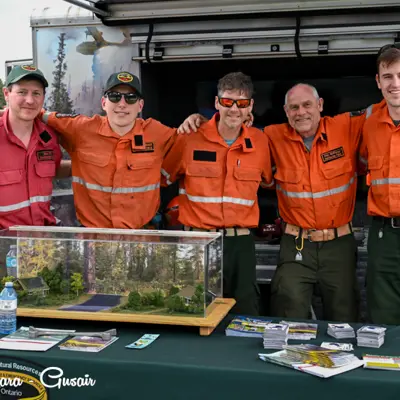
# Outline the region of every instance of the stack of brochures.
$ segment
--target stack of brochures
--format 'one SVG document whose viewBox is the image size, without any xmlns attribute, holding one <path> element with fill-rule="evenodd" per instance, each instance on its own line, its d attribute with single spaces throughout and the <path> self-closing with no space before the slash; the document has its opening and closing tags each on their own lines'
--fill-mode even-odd
<svg viewBox="0 0 400 400">
<path fill-rule="evenodd" d="M 312 364 L 327 368 L 340 367 L 346 365 L 354 359 L 354 355 L 353 354 L 337 350 L 331 350 L 312 344 L 301 344 L 299 345 L 288 345 L 284 346 L 288 357 L 294 361 Z"/>
<path fill-rule="evenodd" d="M 285 324 L 289 325 L 289 330 L 288 339 L 297 340 L 307 340 L 316 339 L 318 327 L 318 325 L 316 324 L 300 322 L 294 322 L 280 321 L 281 324 Z"/>
<path fill-rule="evenodd" d="M 329 324 L 328 325 L 327 334 L 337 339 L 354 338 L 355 338 L 355 334 L 353 326 L 352 328 L 348 323 L 337 324 L 331 323 Z"/>
<path fill-rule="evenodd" d="M 400 356 L 371 355 L 367 354 L 363 356 L 364 364 L 364 368 L 370 369 L 391 370 L 400 371 Z"/>
<path fill-rule="evenodd" d="M 29 338 L 29 327 L 21 327 L 15 332 L 4 337 L 0 339 L 0 349 L 14 350 L 35 351 L 46 351 L 54 346 L 69 336 L 70 332 L 63 335 L 64 330 L 57 330 L 51 329 L 55 333 L 52 335 L 41 335 L 35 338 Z M 36 331 L 48 331 L 48 329 L 44 329 L 36 328 Z"/>
<path fill-rule="evenodd" d="M 80 351 L 85 352 L 99 352 L 116 341 L 119 337 L 113 337 L 109 340 L 105 340 L 100 337 L 86 336 L 76 336 L 59 345 L 60 350 Z"/>
<path fill-rule="evenodd" d="M 242 316 L 238 316 L 233 319 L 225 330 L 226 336 L 254 337 L 258 338 L 262 338 L 266 327 L 272 320 L 268 320 L 259 318 L 251 318 Z"/>
<path fill-rule="evenodd" d="M 364 361 L 351 354 L 336 352 L 335 356 L 332 354 L 325 353 L 325 358 L 323 361 L 323 365 L 327 365 L 326 360 L 329 358 L 334 365 L 330 367 L 322 366 L 316 362 L 321 359 L 321 352 L 318 357 L 314 357 L 309 354 L 309 357 L 304 357 L 304 354 L 298 355 L 293 351 L 287 345 L 285 349 L 271 354 L 259 354 L 259 358 L 264 361 L 295 369 L 309 374 L 323 378 L 328 378 L 351 370 L 359 367 L 363 365 Z"/>
<path fill-rule="evenodd" d="M 263 337 L 263 344 L 265 349 L 281 349 L 287 344 L 289 328 L 288 324 L 277 324 L 271 323 L 266 325 Z"/>
<path fill-rule="evenodd" d="M 332 350 L 349 351 L 354 351 L 353 344 L 349 343 L 345 343 L 329 342 L 322 342 L 320 346 L 323 348 Z"/>
<path fill-rule="evenodd" d="M 357 345 L 361 347 L 365 347 L 378 348 L 384 343 L 384 340 L 386 328 L 377 326 L 363 326 L 357 330 Z"/>
</svg>

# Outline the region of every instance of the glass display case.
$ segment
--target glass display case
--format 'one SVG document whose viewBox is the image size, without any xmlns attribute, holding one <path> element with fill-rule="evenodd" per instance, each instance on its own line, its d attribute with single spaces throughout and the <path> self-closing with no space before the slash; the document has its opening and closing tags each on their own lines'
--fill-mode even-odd
<svg viewBox="0 0 400 400">
<path fill-rule="evenodd" d="M 38 227 L 16 226 L 0 232 L 0 256 L 5 266 L 0 272 L 4 280 L 13 280 L 18 294 L 18 315 L 55 318 L 152 323 L 200 326 L 200 334 L 209 334 L 234 305 L 234 299 L 222 299 L 223 270 L 222 266 L 223 248 L 222 234 L 215 232 L 199 232 L 101 229 L 65 227 Z"/>
</svg>

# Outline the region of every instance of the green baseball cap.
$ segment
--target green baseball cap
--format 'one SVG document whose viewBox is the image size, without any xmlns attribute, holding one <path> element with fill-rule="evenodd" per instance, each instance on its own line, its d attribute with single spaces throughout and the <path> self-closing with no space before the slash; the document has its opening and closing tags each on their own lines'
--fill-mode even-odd
<svg viewBox="0 0 400 400">
<path fill-rule="evenodd" d="M 48 87 L 48 83 L 42 72 L 34 65 L 17 65 L 11 70 L 6 79 L 5 84 L 6 87 L 14 83 L 16 83 L 22 79 L 30 78 L 39 80 L 43 83 L 44 87 Z"/>
<path fill-rule="evenodd" d="M 126 85 L 132 88 L 137 92 L 140 97 L 142 97 L 141 92 L 141 85 L 138 77 L 128 72 L 124 71 L 122 72 L 118 72 L 111 75 L 108 79 L 105 86 L 105 93 L 109 91 L 114 87 L 120 85 Z"/>
</svg>

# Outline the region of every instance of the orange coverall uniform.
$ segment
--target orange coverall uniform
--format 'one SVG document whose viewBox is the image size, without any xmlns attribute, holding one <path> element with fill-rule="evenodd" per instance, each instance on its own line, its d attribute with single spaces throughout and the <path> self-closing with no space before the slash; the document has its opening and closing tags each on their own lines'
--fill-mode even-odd
<svg viewBox="0 0 400 400">
<path fill-rule="evenodd" d="M 168 185 L 176 180 L 180 179 L 179 213 L 179 221 L 189 229 L 211 230 L 222 229 L 224 233 L 223 284 L 224 297 L 233 297 L 236 301 L 235 312 L 253 315 L 258 313 L 258 294 L 256 284 L 256 265 L 254 240 L 248 228 L 257 227 L 259 220 L 259 211 L 257 197 L 257 191 L 262 180 L 269 186 L 272 180 L 272 175 L 267 137 L 255 128 L 242 127 L 242 133 L 230 147 L 218 133 L 217 123 L 218 113 L 211 120 L 201 126 L 196 134 L 184 137 L 179 137 L 164 161 L 163 166 L 164 184 Z"/>
<path fill-rule="evenodd" d="M 367 165 L 370 184 L 368 195 L 368 214 L 372 216 L 372 224 L 369 230 L 368 239 L 367 298 L 367 308 L 370 320 L 378 324 L 391 324 L 396 325 L 400 324 L 400 171 L 400 125 L 398 120 L 396 124 L 390 116 L 386 103 L 384 100 L 380 109 L 372 114 L 366 121 L 363 131 L 363 137 L 360 155 L 361 160 Z"/>
<path fill-rule="evenodd" d="M 77 218 L 83 226 L 105 228 L 123 228 L 136 229 L 141 228 L 153 218 L 157 211 L 160 203 L 160 172 L 163 158 L 174 141 L 176 130 L 168 127 L 153 119 L 136 119 L 134 127 L 131 131 L 122 137 L 113 131 L 109 125 L 108 118 L 96 115 L 90 118 L 82 115 L 73 116 L 57 115 L 57 113 L 46 113 L 41 117 L 48 125 L 58 131 L 61 137 L 61 143 L 71 156 L 72 164 L 72 181 Z"/>
<path fill-rule="evenodd" d="M 357 183 L 357 162 L 361 131 L 366 115 L 366 111 L 362 112 L 341 114 L 333 118 L 327 117 L 321 118 L 318 130 L 314 138 L 311 151 L 306 148 L 300 135 L 288 124 L 266 126 L 265 131 L 270 141 L 271 154 L 276 170 L 274 175 L 278 199 L 279 212 L 285 223 L 285 232 L 282 238 L 278 266 L 272 281 L 272 314 L 281 317 L 308 318 L 314 286 L 318 283 L 321 292 L 325 319 L 340 321 L 355 321 L 357 317 L 357 293 L 356 274 L 357 246 L 352 232 L 351 223 L 355 206 Z"/>
</svg>

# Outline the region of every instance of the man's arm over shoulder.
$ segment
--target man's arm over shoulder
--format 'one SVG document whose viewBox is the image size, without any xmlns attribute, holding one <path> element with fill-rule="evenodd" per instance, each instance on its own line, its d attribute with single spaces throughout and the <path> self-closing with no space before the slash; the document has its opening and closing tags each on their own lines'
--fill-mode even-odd
<svg viewBox="0 0 400 400">
<path fill-rule="evenodd" d="M 185 165 L 184 154 L 186 146 L 186 140 L 185 136 L 179 135 L 175 138 L 174 143 L 165 156 L 163 162 L 161 171 L 162 175 L 161 186 L 168 186 L 170 185 L 184 175 L 184 167 Z"/>
<path fill-rule="evenodd" d="M 57 131 L 61 139 L 61 143 L 69 152 L 75 146 L 78 135 L 88 130 L 88 126 L 98 125 L 98 121 L 100 121 L 101 116 L 89 117 L 77 114 L 65 114 L 54 112 L 42 111 L 38 117 L 46 124 Z"/>
<path fill-rule="evenodd" d="M 260 185 L 264 188 L 272 188 L 274 184 L 274 181 L 272 172 L 271 157 L 269 144 L 269 140 L 268 136 L 256 128 L 248 128 L 253 131 L 255 136 L 257 139 L 256 151 L 257 151 L 261 166 L 261 173 L 262 181 Z"/>
</svg>

